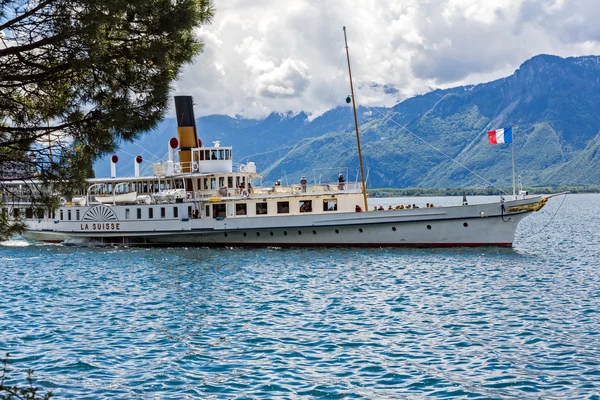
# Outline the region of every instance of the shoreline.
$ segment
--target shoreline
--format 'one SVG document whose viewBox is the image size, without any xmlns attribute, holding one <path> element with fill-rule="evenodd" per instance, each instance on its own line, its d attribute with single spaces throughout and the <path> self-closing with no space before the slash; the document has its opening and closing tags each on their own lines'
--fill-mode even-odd
<svg viewBox="0 0 600 400">
<path fill-rule="evenodd" d="M 446 188 L 442 189 L 430 188 L 379 188 L 375 189 L 367 189 L 367 193 L 369 197 L 374 198 L 403 197 L 430 197 L 453 196 L 462 196 L 463 194 L 469 196 L 494 196 L 503 194 L 498 189 L 492 188 L 481 189 L 471 188 Z M 536 194 L 542 194 L 568 192 L 571 194 L 586 193 L 600 193 L 600 186 L 590 185 L 588 186 L 559 186 L 527 187 L 522 189 L 526 191 L 531 195 Z M 504 189 L 506 193 L 512 193 L 512 187 Z"/>
</svg>

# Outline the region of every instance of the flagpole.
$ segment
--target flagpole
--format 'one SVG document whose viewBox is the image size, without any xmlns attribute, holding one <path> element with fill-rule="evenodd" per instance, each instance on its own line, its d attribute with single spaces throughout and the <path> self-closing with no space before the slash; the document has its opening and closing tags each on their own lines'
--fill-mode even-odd
<svg viewBox="0 0 600 400">
<path fill-rule="evenodd" d="M 512 135 L 512 143 L 511 147 L 512 151 L 512 177 L 513 195 L 513 199 L 516 200 L 517 199 L 516 195 L 515 180 L 515 165 L 514 148 L 515 136 L 514 125 L 511 125 Z"/>
</svg>

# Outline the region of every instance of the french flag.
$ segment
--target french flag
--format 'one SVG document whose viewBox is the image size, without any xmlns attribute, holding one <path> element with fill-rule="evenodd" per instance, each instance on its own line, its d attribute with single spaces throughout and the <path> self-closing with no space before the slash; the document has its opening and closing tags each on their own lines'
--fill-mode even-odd
<svg viewBox="0 0 600 400">
<path fill-rule="evenodd" d="M 512 141 L 512 127 L 500 129 L 488 131 L 488 137 L 490 144 L 494 144 L 511 143 Z"/>
</svg>

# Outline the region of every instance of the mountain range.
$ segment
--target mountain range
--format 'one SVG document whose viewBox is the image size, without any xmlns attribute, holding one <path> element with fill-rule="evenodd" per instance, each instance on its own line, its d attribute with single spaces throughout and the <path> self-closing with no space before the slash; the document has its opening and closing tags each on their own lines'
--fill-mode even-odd
<svg viewBox="0 0 600 400">
<path fill-rule="evenodd" d="M 515 166 L 524 186 L 583 185 L 600 185 L 600 56 L 565 57 L 538 55 L 526 61 L 510 76 L 487 83 L 436 90 L 405 100 L 391 108 L 377 107 L 358 107 L 362 154 L 370 188 L 435 187 L 511 187 L 511 144 L 489 145 L 487 137 L 487 130 L 513 126 Z M 357 149 L 351 106 L 334 108 L 315 118 L 303 113 L 273 113 L 263 119 L 249 119 L 219 115 L 196 118 L 199 136 L 206 145 L 218 140 L 223 145 L 233 145 L 234 162 L 255 161 L 267 184 L 279 178 L 294 184 L 304 175 L 316 179 L 331 179 L 339 172 L 347 172 L 349 182 L 359 178 Z M 142 174 L 151 174 L 153 161 L 166 158 L 168 139 L 177 135 L 175 119 L 165 119 L 153 130 L 144 134 L 134 143 L 123 143 L 118 153 L 121 160 L 117 169 L 119 177 L 133 173 L 133 157 L 138 154 L 143 155 Z M 95 162 L 96 177 L 110 176 L 109 156 Z"/>
</svg>

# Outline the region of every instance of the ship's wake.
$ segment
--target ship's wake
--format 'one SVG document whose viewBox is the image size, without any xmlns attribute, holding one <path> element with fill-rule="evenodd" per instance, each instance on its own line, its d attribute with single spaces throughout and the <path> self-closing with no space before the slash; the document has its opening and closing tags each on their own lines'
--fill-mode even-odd
<svg viewBox="0 0 600 400">
<path fill-rule="evenodd" d="M 11 247 L 24 247 L 31 246 L 31 243 L 23 239 L 12 239 L 4 241 L 0 241 L 0 246 Z"/>
</svg>

